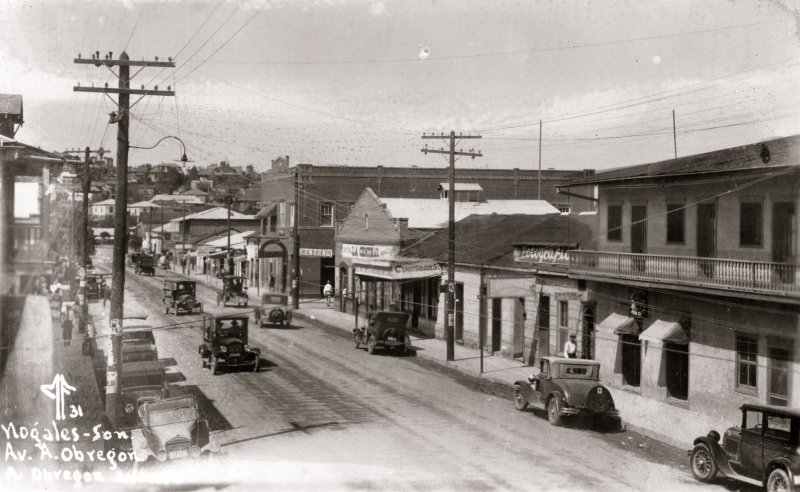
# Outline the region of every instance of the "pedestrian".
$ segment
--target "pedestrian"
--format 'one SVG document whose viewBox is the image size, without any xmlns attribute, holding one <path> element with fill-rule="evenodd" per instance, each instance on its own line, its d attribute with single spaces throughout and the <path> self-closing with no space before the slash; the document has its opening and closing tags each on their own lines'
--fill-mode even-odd
<svg viewBox="0 0 800 492">
<path fill-rule="evenodd" d="M 187 259 L 185 255 L 181 258 L 182 273 L 185 275 L 186 273 Z"/>
<path fill-rule="evenodd" d="M 331 300 L 331 297 L 333 293 L 333 288 L 330 282 L 328 280 L 323 289 L 323 293 L 326 299 L 326 304 L 329 308 Z"/>
<path fill-rule="evenodd" d="M 577 358 L 577 354 L 576 333 L 570 333 L 567 341 L 564 346 L 564 358 Z"/>
<path fill-rule="evenodd" d="M 61 289 L 57 288 L 53 296 L 54 305 L 57 306 L 57 312 L 59 312 L 60 313 L 63 301 L 63 294 Z"/>
<path fill-rule="evenodd" d="M 269 292 L 274 292 L 275 286 L 275 277 L 272 275 L 269 276 L 268 284 Z"/>
<path fill-rule="evenodd" d="M 110 286 L 103 281 L 102 286 L 103 303 L 103 307 L 105 307 L 107 301 L 110 301 L 111 291 Z"/>
</svg>

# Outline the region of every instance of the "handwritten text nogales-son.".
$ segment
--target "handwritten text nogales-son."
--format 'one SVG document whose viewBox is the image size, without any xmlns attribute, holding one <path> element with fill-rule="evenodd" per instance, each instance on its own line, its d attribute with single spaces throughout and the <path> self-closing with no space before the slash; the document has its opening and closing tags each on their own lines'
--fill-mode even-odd
<svg viewBox="0 0 800 492">
<path fill-rule="evenodd" d="M 32 427 L 22 425 L 18 426 L 13 423 L 6 425 L 0 425 L 0 428 L 8 441 L 32 441 L 37 443 L 46 442 L 79 442 L 81 439 L 95 441 L 101 440 L 108 441 L 116 438 L 122 440 L 130 438 L 126 431 L 115 431 L 103 430 L 102 424 L 98 424 L 93 427 L 91 432 L 80 432 L 76 427 L 59 427 L 56 421 L 51 421 L 49 425 L 40 428 L 37 421 Z"/>
</svg>

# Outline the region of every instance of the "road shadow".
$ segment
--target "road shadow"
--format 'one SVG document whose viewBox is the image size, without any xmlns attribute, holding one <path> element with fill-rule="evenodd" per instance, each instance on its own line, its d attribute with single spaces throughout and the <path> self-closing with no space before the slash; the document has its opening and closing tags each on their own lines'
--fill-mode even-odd
<svg viewBox="0 0 800 492">
<path fill-rule="evenodd" d="M 165 376 L 166 378 L 166 383 L 171 384 L 178 383 L 187 381 L 187 378 L 180 372 L 167 372 Z"/>
<path fill-rule="evenodd" d="M 620 419 L 601 419 L 596 417 L 579 415 L 580 416 L 562 417 L 558 426 L 582 431 L 600 434 L 621 434 L 626 432 L 624 424 Z M 546 409 L 538 407 L 530 406 L 526 410 L 522 410 L 523 413 L 528 413 L 547 422 L 548 418 Z"/>
<path fill-rule="evenodd" d="M 160 358 L 159 361 L 164 368 L 170 367 L 177 366 L 177 362 L 173 357 L 170 357 L 166 358 Z"/>
<path fill-rule="evenodd" d="M 216 407 L 213 400 L 209 399 L 197 385 L 183 385 L 175 387 L 171 396 L 178 396 L 188 394 L 194 395 L 198 404 L 201 418 L 206 419 L 209 425 L 209 431 L 225 431 L 233 429 L 232 425 Z M 171 392 L 174 389 L 170 388 Z"/>
</svg>

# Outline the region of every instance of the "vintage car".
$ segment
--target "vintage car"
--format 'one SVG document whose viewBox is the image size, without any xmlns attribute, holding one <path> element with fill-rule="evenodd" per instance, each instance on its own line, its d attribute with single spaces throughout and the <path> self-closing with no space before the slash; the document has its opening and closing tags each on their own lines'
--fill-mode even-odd
<svg viewBox="0 0 800 492">
<path fill-rule="evenodd" d="M 800 429 L 800 410 L 784 407 L 754 404 L 746 404 L 741 407 L 742 415 L 741 427 L 732 427 L 726 430 L 720 444 L 720 434 L 712 429 L 707 435 L 695 438 L 693 447 L 689 452 L 690 467 L 695 478 L 702 482 L 710 482 L 718 474 L 760 487 L 764 487 L 769 491 L 781 491 L 800 490 L 800 450 L 798 449 Z"/>
<path fill-rule="evenodd" d="M 358 349 L 362 343 L 366 345 L 368 353 L 373 354 L 377 348 L 383 348 L 403 354 L 411 345 L 410 337 L 406 333 L 406 327 L 410 314 L 401 312 L 379 311 L 368 312 L 367 325 L 353 330 L 354 345 Z"/>
<path fill-rule="evenodd" d="M 199 353 L 203 361 L 203 367 L 209 367 L 213 375 L 218 374 L 221 365 L 227 368 L 236 367 L 246 367 L 255 372 L 259 370 L 260 349 L 248 346 L 248 327 L 249 317 L 245 315 L 233 315 L 217 317 L 204 315 L 202 334 L 204 343 L 199 346 Z"/>
<path fill-rule="evenodd" d="M 222 277 L 223 287 L 222 291 L 217 293 L 217 305 L 229 306 L 227 304 L 234 304 L 237 306 L 247 306 L 249 301 L 245 281 L 248 277 L 229 275 L 225 275 Z"/>
<path fill-rule="evenodd" d="M 123 363 L 132 362 L 158 361 L 158 353 L 154 336 L 152 331 L 153 327 L 149 325 L 127 325 L 123 324 L 122 331 L 122 359 Z"/>
<path fill-rule="evenodd" d="M 182 279 L 169 279 L 164 281 L 162 300 L 165 314 L 168 314 L 171 310 L 177 315 L 181 313 L 202 313 L 202 303 L 196 299 L 196 282 Z"/>
<path fill-rule="evenodd" d="M 278 326 L 291 325 L 292 317 L 292 311 L 289 305 L 287 294 L 278 294 L 266 293 L 261 295 L 261 306 L 254 311 L 255 320 L 259 327 L 263 327 L 266 325 Z"/>
<path fill-rule="evenodd" d="M 526 380 L 516 380 L 514 390 L 514 403 L 516 410 L 524 411 L 530 404 L 539 405 L 546 409 L 549 422 L 553 425 L 559 425 L 565 416 L 587 415 L 601 420 L 615 428 L 620 426 L 619 414 L 615 407 L 613 398 L 609 390 L 599 383 L 599 374 L 600 364 L 592 360 L 574 359 L 550 357 L 543 357 L 540 362 L 540 373 L 531 376 Z"/>
<path fill-rule="evenodd" d="M 134 264 L 134 270 L 135 274 L 139 275 L 143 274 L 147 275 L 154 276 L 155 272 L 155 259 L 152 255 L 144 254 L 138 255 Z"/>
<path fill-rule="evenodd" d="M 146 402 L 139 407 L 138 412 L 141 428 L 131 431 L 131 440 L 137 463 L 146 462 L 152 458 L 160 462 L 191 457 L 196 458 L 205 453 L 219 453 L 219 445 L 211 438 L 207 421 L 201 418 L 197 402 L 193 394 L 156 401 Z"/>
<path fill-rule="evenodd" d="M 120 406 L 123 412 L 124 425 L 129 428 L 136 427 L 138 423 L 138 409 L 143 403 L 165 399 L 169 396 L 166 380 L 166 372 L 159 361 L 144 361 L 139 362 L 122 363 L 122 369 L 119 382 Z"/>
</svg>

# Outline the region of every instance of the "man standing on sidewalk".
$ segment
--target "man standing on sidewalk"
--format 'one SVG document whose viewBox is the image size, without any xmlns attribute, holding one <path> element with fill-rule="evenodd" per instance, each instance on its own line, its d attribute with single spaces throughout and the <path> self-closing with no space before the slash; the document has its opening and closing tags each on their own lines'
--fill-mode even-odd
<svg viewBox="0 0 800 492">
<path fill-rule="evenodd" d="M 329 280 L 325 285 L 323 289 L 323 293 L 326 299 L 326 304 L 329 308 L 330 307 L 331 297 L 333 293 L 333 288 Z"/>
<path fill-rule="evenodd" d="M 105 307 L 107 301 L 111 302 L 110 301 L 111 290 L 109 285 L 103 281 L 101 288 L 102 289 L 103 301 L 103 307 Z"/>
</svg>

